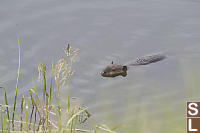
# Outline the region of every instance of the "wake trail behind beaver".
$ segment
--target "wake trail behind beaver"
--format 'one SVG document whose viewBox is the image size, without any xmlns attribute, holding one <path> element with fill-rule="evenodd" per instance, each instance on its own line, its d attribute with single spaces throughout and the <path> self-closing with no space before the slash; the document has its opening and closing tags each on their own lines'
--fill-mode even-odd
<svg viewBox="0 0 200 133">
<path fill-rule="evenodd" d="M 135 59 L 135 60 L 127 62 L 129 63 L 124 64 L 124 66 L 128 66 L 126 67 L 133 66 L 146 65 L 160 61 L 166 58 L 166 55 L 159 53 L 154 54 L 148 55 L 141 57 Z"/>
</svg>

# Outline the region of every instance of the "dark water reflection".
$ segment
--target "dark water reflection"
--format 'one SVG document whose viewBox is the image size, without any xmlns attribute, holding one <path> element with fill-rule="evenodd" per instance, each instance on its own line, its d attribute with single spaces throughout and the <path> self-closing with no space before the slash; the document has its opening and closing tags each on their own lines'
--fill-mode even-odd
<svg viewBox="0 0 200 133">
<path fill-rule="evenodd" d="M 180 107 L 184 106 L 187 95 L 185 91 L 185 82 L 183 71 L 192 69 L 197 71 L 198 61 L 200 57 L 200 2 L 193 0 L 125 0 L 117 1 L 113 0 L 89 1 L 90 0 L 67 1 L 63 0 L 59 1 L 51 0 L 45 1 L 37 0 L 33 1 L 29 0 L 22 0 L 21 2 L 9 1 L 0 1 L 0 47 L 1 45 L 0 54 L 0 75 L 0 85 L 7 87 L 8 95 L 10 101 L 14 99 L 15 86 L 17 74 L 18 59 L 17 36 L 21 41 L 21 68 L 19 97 L 25 94 L 29 88 L 32 88 L 32 78 L 37 79 L 37 65 L 41 62 L 48 64 L 48 71 L 51 72 L 51 63 L 57 61 L 60 57 L 64 56 L 63 49 L 66 43 L 71 43 L 72 47 L 80 49 L 80 53 L 74 68 L 76 72 L 71 81 L 71 95 L 80 99 L 84 105 L 88 106 L 93 116 L 102 119 L 104 115 L 113 116 L 124 113 L 124 114 L 133 109 L 132 106 L 136 107 L 146 106 L 150 108 L 146 113 L 154 116 L 156 111 L 161 113 L 164 109 L 154 110 L 155 102 L 160 101 L 175 101 L 172 105 L 174 110 L 181 111 Z M 121 64 L 131 60 L 136 57 L 145 55 L 156 52 L 165 52 L 169 57 L 162 62 L 147 66 L 139 67 L 130 70 L 127 77 L 107 78 L 102 78 L 100 73 L 103 68 L 112 61 Z M 186 67 L 183 66 L 189 62 L 192 66 Z M 124 121 L 132 119 L 123 117 Z M 66 93 L 63 89 L 63 98 Z M 114 118 L 120 120 L 120 116 Z M 3 96 L 0 100 L 3 101 Z"/>
</svg>

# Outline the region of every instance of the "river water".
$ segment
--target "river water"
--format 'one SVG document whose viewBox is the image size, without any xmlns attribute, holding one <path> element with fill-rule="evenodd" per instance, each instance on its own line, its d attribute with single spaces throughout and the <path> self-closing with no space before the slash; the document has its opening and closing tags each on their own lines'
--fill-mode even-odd
<svg viewBox="0 0 200 133">
<path fill-rule="evenodd" d="M 0 86 L 4 86 L 7 89 L 9 101 L 13 101 L 15 92 L 15 88 L 18 64 L 18 51 L 17 38 L 20 38 L 21 48 L 21 69 L 18 96 L 26 95 L 28 90 L 32 87 L 32 78 L 37 81 L 37 65 L 41 62 L 47 64 L 47 72 L 49 77 L 51 73 L 51 63 L 65 56 L 63 50 L 66 44 L 70 43 L 72 47 L 80 49 L 77 60 L 73 67 L 75 72 L 70 83 L 70 93 L 71 97 L 76 97 L 83 105 L 88 107 L 90 112 L 97 121 L 113 124 L 121 122 L 129 122 L 133 120 L 132 115 L 136 116 L 142 109 L 145 114 L 151 118 L 161 115 L 169 108 L 174 112 L 184 112 L 185 101 L 192 97 L 197 92 L 190 93 L 190 89 L 198 87 L 198 79 L 193 79 L 193 75 L 199 78 L 200 40 L 200 2 L 197 0 L 103 0 L 76 0 L 72 1 L 66 0 L 22 0 L 20 1 L 1 1 L 0 4 L 0 64 Z M 129 69 L 127 77 L 105 78 L 101 77 L 100 73 L 102 69 L 113 61 L 118 64 L 122 64 L 134 59 L 134 58 L 157 52 L 161 52 L 167 55 L 166 59 L 160 62 L 146 66 L 142 66 Z M 177 115 L 176 120 L 184 120 L 185 117 Z M 65 97 L 67 92 L 63 89 L 62 97 Z M 4 102 L 3 96 L 0 101 Z M 159 104 L 163 104 L 161 109 Z M 165 123 L 165 120 L 160 123 Z"/>
</svg>

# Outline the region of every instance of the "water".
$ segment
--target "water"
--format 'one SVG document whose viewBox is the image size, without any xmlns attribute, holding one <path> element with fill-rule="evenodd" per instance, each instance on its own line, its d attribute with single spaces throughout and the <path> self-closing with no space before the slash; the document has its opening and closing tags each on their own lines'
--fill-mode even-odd
<svg viewBox="0 0 200 133">
<path fill-rule="evenodd" d="M 79 48 L 80 50 L 77 62 L 74 66 L 75 74 L 70 83 L 70 88 L 71 96 L 79 98 L 84 105 L 89 107 L 89 111 L 93 114 L 93 117 L 101 121 L 111 118 L 124 121 L 132 121 L 132 118 L 120 114 L 127 114 L 132 109 L 137 115 L 138 107 L 144 106 L 149 109 L 144 112 L 150 116 L 158 115 L 163 113 L 165 108 L 159 108 L 155 105 L 160 101 L 169 101 L 172 103 L 166 107 L 174 110 L 183 111 L 183 107 L 188 96 L 186 89 L 185 81 L 186 73 L 192 72 L 198 74 L 198 68 L 200 64 L 196 61 L 200 59 L 200 2 L 197 0 L 121 0 L 117 1 L 113 0 L 104 0 L 98 1 L 82 0 L 72 1 L 62 0 L 58 1 L 52 0 L 45 1 L 37 0 L 22 0 L 20 1 L 0 1 L 0 47 L 0 75 L 0 85 L 6 87 L 8 93 L 9 101 L 13 101 L 14 97 L 18 63 L 18 53 L 17 38 L 20 38 L 21 46 L 21 69 L 19 89 L 18 93 L 19 97 L 25 94 L 32 86 L 32 78 L 37 80 L 37 65 L 41 62 L 48 64 L 48 71 L 50 76 L 51 67 L 51 63 L 56 61 L 64 55 L 63 49 L 68 42 L 74 48 Z M 138 67 L 128 70 L 128 77 L 104 78 L 100 76 L 101 70 L 112 61 L 119 64 L 125 63 L 137 57 L 156 52 L 163 52 L 167 54 L 168 58 L 161 62 L 147 66 Z M 179 118 L 184 120 L 184 116 L 180 116 Z M 66 93 L 63 89 L 63 98 Z M 0 100 L 3 102 L 3 96 Z"/>
</svg>

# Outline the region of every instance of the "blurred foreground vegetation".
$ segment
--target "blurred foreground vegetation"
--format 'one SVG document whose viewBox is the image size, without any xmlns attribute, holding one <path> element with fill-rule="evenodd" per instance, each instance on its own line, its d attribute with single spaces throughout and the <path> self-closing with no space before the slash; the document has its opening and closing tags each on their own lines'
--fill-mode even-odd
<svg viewBox="0 0 200 133">
<path fill-rule="evenodd" d="M 62 106 L 61 102 L 60 93 L 60 88 L 65 87 L 69 89 L 69 81 L 74 72 L 72 66 L 78 53 L 78 49 L 71 49 L 71 47 L 68 43 L 64 50 L 66 57 L 61 59 L 57 62 L 55 66 L 52 63 L 51 81 L 49 85 L 46 84 L 46 65 L 42 63 L 38 65 L 38 69 L 39 75 L 38 79 L 43 81 L 43 85 L 42 89 L 43 93 L 42 95 L 37 94 L 38 89 L 35 84 L 34 80 L 32 81 L 33 85 L 33 89 L 29 89 L 27 93 L 29 93 L 28 97 L 23 96 L 20 98 L 17 97 L 18 87 L 20 74 L 20 43 L 18 39 L 19 53 L 19 61 L 17 81 L 16 86 L 15 97 L 13 102 L 13 106 L 8 102 L 6 89 L 2 85 L 0 88 L 4 90 L 4 95 L 5 103 L 0 103 L 0 114 L 1 132 L 54 132 L 67 133 L 84 132 L 93 133 L 104 132 L 115 133 L 114 129 L 116 128 L 111 129 L 104 125 L 98 125 L 94 123 L 92 119 L 90 119 L 91 114 L 88 112 L 87 108 L 80 105 L 70 105 L 70 95 L 69 91 L 66 97 L 67 107 Z M 53 80 L 55 80 L 56 86 L 57 87 L 56 92 L 52 93 Z M 82 128 L 82 126 L 86 121 L 88 126 L 85 130 Z M 20 110 L 16 112 L 16 104 L 20 105 Z M 17 99 L 21 99 L 21 101 L 17 101 Z"/>
</svg>

